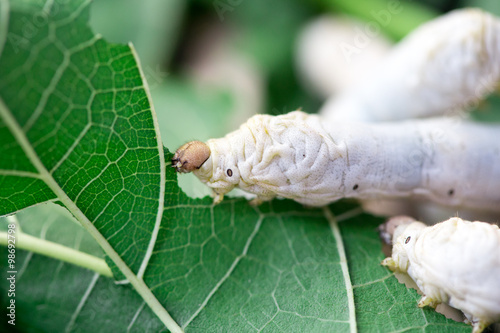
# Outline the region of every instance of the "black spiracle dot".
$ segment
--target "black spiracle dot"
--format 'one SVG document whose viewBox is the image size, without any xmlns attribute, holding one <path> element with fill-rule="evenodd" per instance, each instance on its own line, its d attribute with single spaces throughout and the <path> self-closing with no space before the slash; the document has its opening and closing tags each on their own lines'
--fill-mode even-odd
<svg viewBox="0 0 500 333">
<path fill-rule="evenodd" d="M 455 189 L 451 189 L 448 191 L 448 195 L 451 196 L 453 196 L 455 191 L 453 190 Z"/>
<path fill-rule="evenodd" d="M 231 169 L 229 169 L 227 170 L 227 174 L 230 178 L 233 174 L 233 173 Z"/>
<path fill-rule="evenodd" d="M 408 236 L 405 241 L 405 244 L 408 244 L 410 242 L 411 238 L 411 236 Z"/>
<path fill-rule="evenodd" d="M 357 185 L 359 184 L 355 184 L 353 187 L 353 190 L 357 190 L 359 186 Z"/>
</svg>

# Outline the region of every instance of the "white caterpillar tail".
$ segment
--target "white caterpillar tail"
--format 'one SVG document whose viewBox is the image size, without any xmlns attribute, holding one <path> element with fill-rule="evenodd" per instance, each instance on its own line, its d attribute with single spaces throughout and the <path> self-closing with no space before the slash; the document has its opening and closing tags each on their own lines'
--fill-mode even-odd
<svg viewBox="0 0 500 333">
<path fill-rule="evenodd" d="M 451 119 L 421 120 L 392 124 L 364 124 L 348 123 L 326 124 L 318 116 L 296 111 L 282 116 L 258 115 L 251 118 L 237 130 L 222 138 L 209 140 L 206 144 L 210 152 L 208 159 L 204 157 L 197 159 L 207 161 L 191 170 L 199 179 L 213 189 L 217 202 L 222 200 L 223 195 L 236 187 L 257 195 L 257 201 L 271 200 L 275 197 L 289 198 L 310 206 L 323 206 L 342 198 L 390 198 L 417 195 L 445 205 L 471 207 L 498 211 L 500 207 L 500 142 L 500 126 L 494 126 L 455 121 Z M 188 161 L 179 161 L 179 151 L 174 157 L 175 166 Z M 184 145 L 183 155 L 190 156 Z"/>
<path fill-rule="evenodd" d="M 473 333 L 479 333 L 490 324 L 500 321 L 500 230 L 497 226 L 482 222 L 475 222 L 465 221 L 459 218 L 453 218 L 433 226 L 427 226 L 408 217 L 396 217 L 387 222 L 398 225 L 393 232 L 393 242 L 392 257 L 386 258 L 382 263 L 393 271 L 407 273 L 416 283 L 423 294 L 418 304 L 419 307 L 430 306 L 435 307 L 441 303 L 445 303 L 463 311 L 467 319 L 473 326 Z"/>
</svg>

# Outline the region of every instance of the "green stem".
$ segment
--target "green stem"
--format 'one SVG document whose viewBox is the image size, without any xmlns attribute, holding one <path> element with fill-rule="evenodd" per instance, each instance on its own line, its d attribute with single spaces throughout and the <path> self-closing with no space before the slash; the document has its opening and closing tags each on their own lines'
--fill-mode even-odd
<svg viewBox="0 0 500 333">
<path fill-rule="evenodd" d="M 400 40 L 410 32 L 423 23 L 436 17 L 438 13 L 427 7 L 417 3 L 407 1 L 391 0 L 317 0 L 317 2 L 328 10 L 340 11 L 357 17 L 367 22 L 375 22 L 387 35 L 396 40 Z"/>
<path fill-rule="evenodd" d="M 46 240 L 34 237 L 24 233 L 17 232 L 15 235 L 15 243 L 16 249 L 20 249 L 29 251 L 76 265 L 96 272 L 103 276 L 112 277 L 112 273 L 110 269 L 107 265 L 104 260 L 80 251 Z M 8 232 L 0 232 L 0 245 L 8 246 Z"/>
</svg>

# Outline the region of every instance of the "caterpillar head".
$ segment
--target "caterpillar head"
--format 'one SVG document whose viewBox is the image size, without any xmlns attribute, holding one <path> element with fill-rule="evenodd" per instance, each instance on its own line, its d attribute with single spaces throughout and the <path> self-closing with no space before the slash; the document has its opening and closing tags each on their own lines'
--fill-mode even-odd
<svg viewBox="0 0 500 333">
<path fill-rule="evenodd" d="M 200 168 L 209 158 L 211 154 L 209 147 L 205 143 L 198 141 L 192 141 L 185 144 L 178 148 L 173 157 L 171 161 L 173 167 L 175 168 L 177 172 L 184 173 L 188 173 L 196 170 Z"/>
<path fill-rule="evenodd" d="M 406 216 L 397 216 L 392 218 L 391 218 L 385 223 L 381 224 L 378 228 L 379 234 L 381 239 L 388 245 L 393 245 L 393 238 L 395 241 L 397 237 L 394 237 L 395 231 L 399 226 L 404 225 L 408 225 L 416 221 L 416 220 L 410 217 Z"/>
<path fill-rule="evenodd" d="M 191 141 L 178 148 L 171 161 L 173 166 L 177 172 L 186 173 L 193 172 L 200 180 L 208 185 L 215 193 L 217 202 L 221 200 L 223 195 L 231 190 L 240 183 L 240 175 L 238 166 L 230 151 L 221 145 L 219 141 L 224 142 L 219 139 L 213 139 L 205 143 L 198 141 Z"/>
<path fill-rule="evenodd" d="M 388 229 L 393 231 L 392 240 L 393 245 L 392 252 L 392 257 L 387 258 L 381 263 L 394 272 L 401 272 L 406 273 L 409 267 L 409 258 L 413 253 L 414 249 L 414 245 L 421 232 L 426 226 L 426 225 L 411 218 L 403 216 L 390 219 L 386 224 Z"/>
</svg>

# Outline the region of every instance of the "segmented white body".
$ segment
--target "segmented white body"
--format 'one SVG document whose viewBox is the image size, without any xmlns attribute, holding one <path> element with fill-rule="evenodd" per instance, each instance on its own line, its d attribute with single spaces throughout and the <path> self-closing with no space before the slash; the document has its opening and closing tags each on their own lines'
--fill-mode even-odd
<svg viewBox="0 0 500 333">
<path fill-rule="evenodd" d="M 364 77 L 361 83 L 330 99 L 322 108 L 320 112 L 327 122 L 343 120 L 362 121 L 384 121 L 452 114 L 458 110 L 468 109 L 471 104 L 481 99 L 493 90 L 500 79 L 500 19 L 479 9 L 463 9 L 451 12 L 419 27 L 400 43 L 394 47 L 382 63 Z"/>
<path fill-rule="evenodd" d="M 473 331 L 481 331 L 485 326 L 500 320 L 500 230 L 497 226 L 482 222 L 473 222 L 465 221 L 459 218 L 452 218 L 444 222 L 429 226 L 416 222 L 398 227 L 394 235 L 394 244 L 391 257 L 382 262 L 394 270 L 405 272 L 414 280 L 424 295 L 418 306 L 435 305 L 445 303 L 463 311 L 467 318 L 475 326 Z"/>
<path fill-rule="evenodd" d="M 481 125 L 468 122 L 456 122 L 450 119 L 432 120 L 414 120 L 396 124 L 326 123 L 318 116 L 296 111 L 282 116 L 258 115 L 251 118 L 237 130 L 222 138 L 209 140 L 206 144 L 210 147 L 211 154 L 207 161 L 193 173 L 214 190 L 215 194 L 222 195 L 237 187 L 257 195 L 258 200 L 269 200 L 277 196 L 292 199 L 307 205 L 322 206 L 344 197 L 365 198 L 386 198 L 419 195 L 443 204 L 500 210 L 500 139 L 500 126 Z"/>
</svg>

